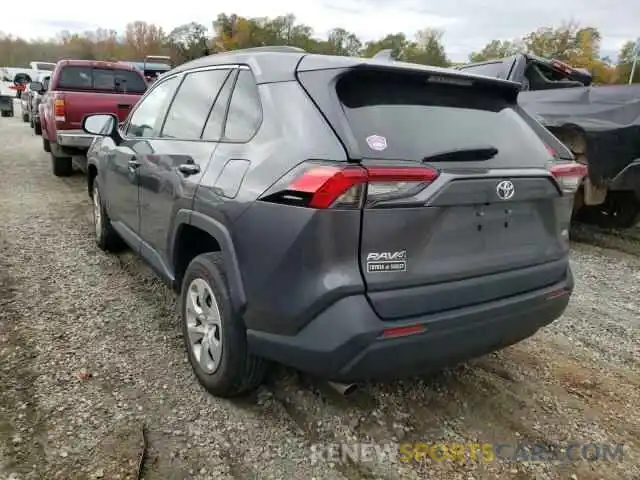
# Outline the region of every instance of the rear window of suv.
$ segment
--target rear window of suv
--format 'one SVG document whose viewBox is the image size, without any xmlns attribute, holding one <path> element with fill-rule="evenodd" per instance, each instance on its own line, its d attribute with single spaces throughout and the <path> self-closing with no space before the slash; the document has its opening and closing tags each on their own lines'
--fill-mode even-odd
<svg viewBox="0 0 640 480">
<path fill-rule="evenodd" d="M 97 68 L 77 66 L 65 66 L 60 75 L 58 86 L 63 89 L 92 90 L 109 92 L 126 93 L 144 93 L 147 88 L 146 83 L 140 74 L 130 70 Z"/>
<path fill-rule="evenodd" d="M 488 146 L 495 147 L 499 152 L 495 159 L 509 156 L 517 160 L 526 150 L 528 155 L 536 151 L 546 156 L 546 150 L 542 141 L 517 111 L 517 107 L 500 88 L 483 88 L 441 83 L 428 83 L 424 74 L 387 72 L 370 70 L 348 73 L 337 83 L 336 90 L 351 129 L 357 139 L 362 156 L 366 158 L 422 161 L 425 157 L 454 150 L 471 149 Z M 503 163 L 512 164 L 512 160 Z"/>
</svg>

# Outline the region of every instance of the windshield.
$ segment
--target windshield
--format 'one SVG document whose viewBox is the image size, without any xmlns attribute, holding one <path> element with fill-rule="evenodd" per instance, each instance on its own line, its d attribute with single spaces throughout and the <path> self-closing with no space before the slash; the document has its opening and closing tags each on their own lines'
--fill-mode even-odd
<svg viewBox="0 0 640 480">
<path fill-rule="evenodd" d="M 49 71 L 53 71 L 55 67 L 55 64 L 51 63 L 36 63 L 36 69 L 38 70 Z"/>
<path fill-rule="evenodd" d="M 65 66 L 62 71 L 59 82 L 59 88 L 89 90 L 110 91 L 122 93 L 142 93 L 146 91 L 147 86 L 143 78 L 136 72 L 130 70 L 116 69 L 109 69 L 73 66 Z"/>
<path fill-rule="evenodd" d="M 543 143 L 517 111 L 517 106 L 505 99 L 502 90 L 444 84 L 427 84 L 422 76 L 360 72 L 349 75 L 338 82 L 337 91 L 350 126 L 359 144 L 362 155 L 366 158 L 379 159 L 399 159 L 419 161 L 428 156 L 445 152 L 491 146 L 498 150 L 497 159 L 503 156 L 521 156 L 523 149 L 529 147 L 531 151 L 547 155 Z"/>
</svg>

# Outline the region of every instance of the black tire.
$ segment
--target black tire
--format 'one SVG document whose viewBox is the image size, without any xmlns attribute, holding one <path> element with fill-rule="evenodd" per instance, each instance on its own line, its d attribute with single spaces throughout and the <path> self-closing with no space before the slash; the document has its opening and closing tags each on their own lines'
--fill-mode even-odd
<svg viewBox="0 0 640 480">
<path fill-rule="evenodd" d="M 36 135 L 40 135 L 42 134 L 42 130 L 41 125 L 39 121 L 35 121 L 37 122 L 34 122 L 34 132 Z"/>
<path fill-rule="evenodd" d="M 633 191 L 610 191 L 603 205 L 598 210 L 599 215 L 597 221 L 600 227 L 614 229 L 625 229 L 633 227 L 640 221 L 640 201 Z"/>
<path fill-rule="evenodd" d="M 22 119 L 24 123 L 28 123 L 29 121 L 29 117 L 27 113 L 23 113 L 22 115 Z"/>
<path fill-rule="evenodd" d="M 251 354 L 248 350 L 245 327 L 241 318 L 233 309 L 231 305 L 222 256 L 219 252 L 201 254 L 193 259 L 186 271 L 183 281 L 180 297 L 180 304 L 184 342 L 190 363 L 199 382 L 208 392 L 215 396 L 230 398 L 242 395 L 256 389 L 263 381 L 267 372 L 268 362 Z M 197 279 L 202 279 L 208 284 L 218 307 L 222 327 L 220 332 L 222 352 L 219 365 L 213 373 L 207 373 L 200 365 L 194 354 L 190 341 L 187 326 L 186 308 L 190 285 Z"/>
<path fill-rule="evenodd" d="M 30 126 L 33 130 L 35 127 L 35 123 L 33 118 L 30 118 L 29 122 L 30 124 Z"/>
<path fill-rule="evenodd" d="M 9 117 L 8 113 L 10 112 L 7 111 L 2 111 L 1 113 L 0 111 L 0 116 L 3 117 Z"/>
<path fill-rule="evenodd" d="M 52 152 L 51 151 L 51 147 L 50 143 L 47 139 L 43 138 L 42 139 L 43 150 L 48 153 Z"/>
<path fill-rule="evenodd" d="M 51 153 L 52 171 L 53 174 L 58 177 L 67 177 L 73 174 L 73 170 L 72 161 L 71 157 L 65 157 L 57 156 Z"/>
<path fill-rule="evenodd" d="M 100 194 L 97 181 L 94 179 L 92 190 L 93 214 L 94 227 L 96 243 L 102 251 L 116 252 L 124 248 L 125 245 L 122 239 L 113 227 L 111 223 Z M 95 211 L 98 210 L 100 215 L 99 225 L 98 218 Z"/>
</svg>

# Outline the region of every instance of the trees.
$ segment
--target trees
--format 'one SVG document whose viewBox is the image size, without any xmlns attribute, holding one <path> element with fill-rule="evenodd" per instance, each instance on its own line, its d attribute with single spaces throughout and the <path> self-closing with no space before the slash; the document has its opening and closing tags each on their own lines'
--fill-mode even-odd
<svg viewBox="0 0 640 480">
<path fill-rule="evenodd" d="M 566 22 L 557 27 L 542 27 L 525 35 L 522 39 L 513 41 L 503 40 L 492 40 L 481 51 L 472 53 L 470 57 L 471 62 L 482 61 L 494 58 L 501 58 L 521 52 L 527 52 L 541 57 L 558 59 L 578 68 L 587 69 L 593 76 L 595 84 L 606 84 L 615 82 L 619 75 L 615 68 L 605 59 L 600 57 L 601 34 L 595 27 L 580 27 L 576 22 Z"/>
<path fill-rule="evenodd" d="M 205 26 L 196 22 L 192 22 L 174 28 L 169 34 L 165 42 L 170 50 L 172 59 L 175 63 L 179 64 L 194 59 L 198 58 L 209 51 L 209 44 L 207 36 L 207 30 Z"/>
<path fill-rule="evenodd" d="M 310 26 L 300 23 L 290 14 L 269 18 L 262 17 L 248 18 L 233 14 L 219 14 L 208 28 L 202 23 L 192 22 L 178 26 L 167 34 L 160 26 L 142 21 L 129 23 L 122 34 L 110 29 L 100 29 L 89 32 L 62 32 L 53 40 L 28 41 L 0 33 L 0 65 L 23 65 L 32 60 L 53 61 L 64 58 L 140 60 L 147 55 L 170 55 L 176 65 L 209 53 L 264 45 L 291 45 L 300 47 L 310 52 L 339 55 L 371 57 L 380 50 L 391 49 L 394 56 L 400 60 L 438 66 L 450 66 L 451 62 L 446 53 L 442 31 L 425 27 L 412 37 L 400 32 L 388 34 L 381 38 L 363 43 L 356 34 L 343 28 L 335 28 L 329 31 L 324 39 L 316 38 Z M 482 49 L 472 53 L 469 58 L 473 62 L 509 56 L 521 52 L 529 52 L 540 56 L 557 58 L 577 67 L 590 70 L 596 83 L 627 83 L 631 69 L 633 41 L 623 45 L 617 66 L 601 56 L 600 49 L 602 38 L 598 30 L 590 26 L 582 27 L 574 22 L 566 22 L 558 26 L 545 26 L 514 40 L 491 39 Z M 640 83 L 640 68 L 638 68 L 635 81 Z"/>
<path fill-rule="evenodd" d="M 478 62 L 507 57 L 519 53 L 525 50 L 525 46 L 521 40 L 512 41 L 506 40 L 492 40 L 480 51 L 471 53 L 469 57 L 471 62 Z"/>
<path fill-rule="evenodd" d="M 624 44 L 621 49 L 618 58 L 618 63 L 616 67 L 616 72 L 617 76 L 616 81 L 619 83 L 628 83 L 631 72 L 633 60 L 635 42 L 629 41 Z M 633 83 L 640 83 L 640 59 L 634 73 Z"/>
<path fill-rule="evenodd" d="M 408 40 L 404 33 L 390 34 L 380 40 L 367 42 L 363 52 L 364 57 L 371 57 L 381 50 L 388 49 L 392 49 L 392 55 L 399 60 L 431 65 L 438 66 L 446 66 L 450 65 L 449 59 L 447 58 L 442 40 L 443 32 L 435 29 L 426 28 L 417 32 L 413 41 Z"/>
<path fill-rule="evenodd" d="M 342 28 L 335 28 L 329 32 L 327 43 L 327 53 L 333 53 L 337 55 L 352 56 L 356 56 L 360 54 L 363 46 L 361 42 L 356 35 Z"/>
</svg>

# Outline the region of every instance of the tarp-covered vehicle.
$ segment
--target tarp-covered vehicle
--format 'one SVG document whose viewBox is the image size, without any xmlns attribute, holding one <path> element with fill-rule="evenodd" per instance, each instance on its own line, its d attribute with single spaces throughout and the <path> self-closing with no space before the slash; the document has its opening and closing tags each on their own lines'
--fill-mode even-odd
<svg viewBox="0 0 640 480">
<path fill-rule="evenodd" d="M 603 226 L 625 228 L 635 225 L 640 218 L 640 85 L 620 85 L 592 86 L 592 77 L 588 72 L 573 68 L 557 60 L 549 60 L 527 54 L 520 54 L 511 57 L 464 65 L 455 68 L 478 74 L 510 80 L 521 83 L 523 87 L 518 99 L 521 105 L 532 114 L 572 151 L 577 161 L 587 165 L 589 172 L 576 196 L 574 211 L 576 218 L 594 220 Z"/>
</svg>

